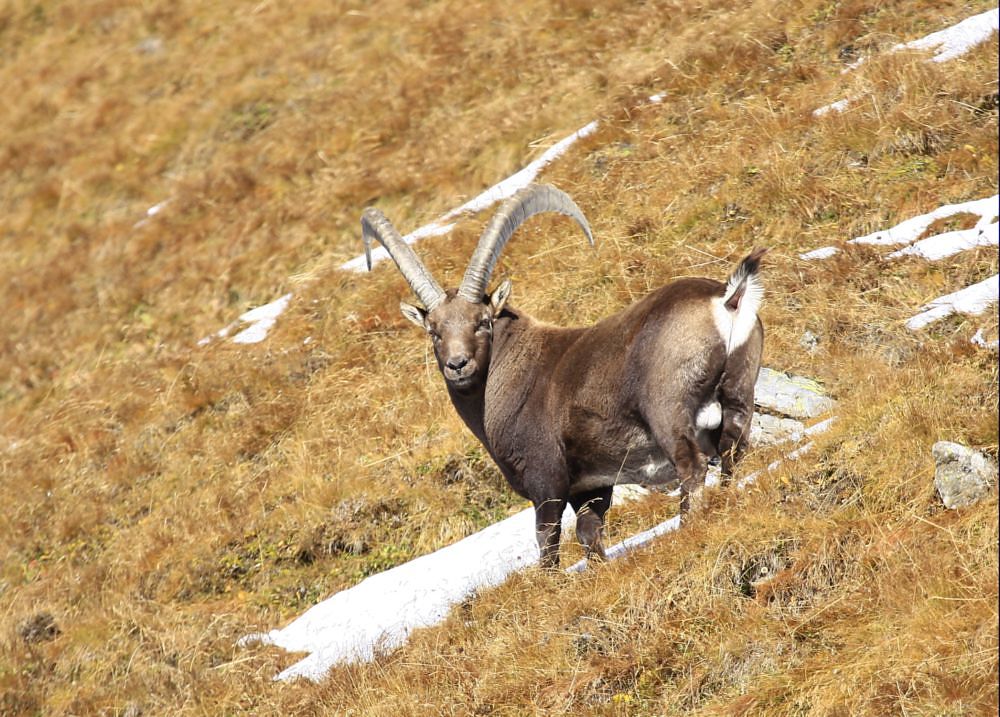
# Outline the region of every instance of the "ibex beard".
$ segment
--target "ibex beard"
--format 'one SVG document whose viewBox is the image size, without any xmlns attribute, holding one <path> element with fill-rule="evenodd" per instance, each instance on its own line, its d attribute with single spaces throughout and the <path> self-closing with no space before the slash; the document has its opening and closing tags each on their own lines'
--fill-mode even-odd
<svg viewBox="0 0 1000 717">
<path fill-rule="evenodd" d="M 746 449 L 754 402 L 754 387 L 760 367 L 764 334 L 758 313 L 764 291 L 758 277 L 763 248 L 746 255 L 724 283 L 707 278 L 685 278 L 673 281 L 619 312 L 590 327 L 566 328 L 543 324 L 510 305 L 511 284 L 509 279 L 487 294 L 487 284 L 504 245 L 523 222 L 540 212 L 557 212 L 573 218 L 593 245 L 592 233 L 582 211 L 566 194 L 548 185 L 531 185 L 504 202 L 485 229 L 458 289 L 444 291 L 381 212 L 369 207 L 362 216 L 362 231 L 370 266 L 371 239 L 377 239 L 387 250 L 423 306 L 400 304 L 403 315 L 430 335 L 438 365 L 455 409 L 501 470 L 513 490 L 533 503 L 542 566 L 557 567 L 562 512 L 568 502 L 577 514 L 577 537 L 590 557 L 603 558 L 602 527 L 615 484 L 680 485 L 682 514 L 688 511 L 693 494 L 703 485 L 709 460 L 718 456 L 725 482 Z"/>
</svg>

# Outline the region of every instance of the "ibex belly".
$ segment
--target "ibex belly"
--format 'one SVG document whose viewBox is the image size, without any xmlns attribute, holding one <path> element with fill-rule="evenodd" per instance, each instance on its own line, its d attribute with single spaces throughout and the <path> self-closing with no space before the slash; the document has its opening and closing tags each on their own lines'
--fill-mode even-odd
<svg viewBox="0 0 1000 717">
<path fill-rule="evenodd" d="M 636 484 L 675 487 L 679 482 L 674 465 L 650 437 L 643 441 L 629 442 L 626 452 L 620 456 L 607 456 L 605 460 L 593 463 L 582 469 L 575 478 L 570 488 L 571 494 L 621 484 Z"/>
<path fill-rule="evenodd" d="M 619 484 L 638 484 L 652 486 L 676 487 L 680 481 L 673 463 L 653 438 L 649 430 L 636 427 L 628 432 L 628 436 L 617 445 L 617 450 L 590 451 L 585 460 L 577 462 L 580 469 L 571 486 L 571 492 L 576 493 Z M 712 434 L 721 425 L 722 411 L 720 403 L 713 398 L 702 406 L 695 415 L 695 434 L 701 451 L 707 456 L 717 455 Z M 596 458 L 595 454 L 604 453 L 603 459 Z"/>
</svg>

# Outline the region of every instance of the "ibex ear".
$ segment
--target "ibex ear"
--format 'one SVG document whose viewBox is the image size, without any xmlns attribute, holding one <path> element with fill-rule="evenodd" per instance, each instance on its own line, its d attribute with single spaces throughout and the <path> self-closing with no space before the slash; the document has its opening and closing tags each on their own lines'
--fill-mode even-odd
<svg viewBox="0 0 1000 717">
<path fill-rule="evenodd" d="M 423 309 L 404 302 L 400 302 L 400 310 L 404 317 L 422 329 L 426 329 L 426 320 L 427 312 Z"/>
<path fill-rule="evenodd" d="M 490 296 L 490 302 L 494 317 L 499 315 L 503 309 L 510 295 L 512 288 L 512 284 L 510 280 L 506 278 Z"/>
</svg>

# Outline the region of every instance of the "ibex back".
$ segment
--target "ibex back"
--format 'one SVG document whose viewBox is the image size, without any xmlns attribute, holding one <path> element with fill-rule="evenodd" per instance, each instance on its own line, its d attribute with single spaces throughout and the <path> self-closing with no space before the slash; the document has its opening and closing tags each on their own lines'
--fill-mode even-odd
<svg viewBox="0 0 1000 717">
<path fill-rule="evenodd" d="M 512 284 L 505 280 L 490 294 L 485 289 L 500 252 L 520 224 L 538 212 L 554 211 L 573 217 L 593 244 L 592 234 L 583 213 L 566 194 L 548 185 L 531 185 L 505 202 L 485 229 L 459 289 L 444 291 L 384 216 L 370 207 L 361 218 L 367 254 L 373 237 L 384 246 L 424 306 L 400 305 L 404 316 L 430 334 L 440 371 L 457 412 L 495 461 L 514 490 L 533 502 L 542 565 L 557 566 L 561 517 L 567 501 L 577 513 L 577 535 L 589 556 L 603 557 L 602 526 L 615 484 L 681 485 L 681 512 L 687 512 L 692 495 L 704 482 L 708 459 L 719 456 L 725 480 L 746 448 L 763 345 L 763 328 L 757 314 L 763 291 L 757 275 L 764 250 L 755 250 L 742 260 L 725 284 L 706 278 L 686 278 L 672 282 L 616 314 L 588 328 L 562 328 L 541 323 L 508 304 Z"/>
</svg>

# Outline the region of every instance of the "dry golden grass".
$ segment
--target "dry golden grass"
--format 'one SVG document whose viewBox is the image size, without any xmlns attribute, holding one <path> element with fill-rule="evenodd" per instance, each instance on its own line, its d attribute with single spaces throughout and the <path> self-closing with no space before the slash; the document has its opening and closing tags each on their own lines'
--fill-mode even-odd
<svg viewBox="0 0 1000 717">
<path fill-rule="evenodd" d="M 997 710 L 997 500 L 957 512 L 943 510 L 932 488 L 934 440 L 957 440 L 997 455 L 996 358 L 968 344 L 977 327 L 996 331 L 997 314 L 952 318 L 914 334 L 901 325 L 924 302 L 997 272 L 996 250 L 968 252 L 938 263 L 887 260 L 858 246 L 826 262 L 801 262 L 799 252 L 873 231 L 940 205 L 997 192 L 997 40 L 942 66 L 905 54 L 877 57 L 852 74 L 839 71 L 857 55 L 921 36 L 990 7 L 985 1 L 673 2 L 354 3 L 96 2 L 0 6 L 0 266 L 4 328 L 0 361 L 0 714 L 629 714 L 995 714 Z M 362 277 L 335 268 L 360 250 L 356 221 L 363 206 L 376 201 L 404 230 L 414 228 L 518 169 L 554 142 L 597 116 L 602 127 L 543 174 L 583 206 L 600 240 L 590 252 L 559 219 L 534 220 L 508 247 L 497 273 L 515 278 L 514 303 L 550 321 L 572 323 L 600 318 L 676 275 L 720 275 L 751 245 L 769 245 L 766 363 L 818 377 L 839 401 L 837 426 L 802 460 L 784 465 L 743 494 L 716 493 L 690 526 L 633 557 L 571 577 L 528 572 L 462 606 L 447 622 L 372 665 L 338 668 L 320 685 L 270 682 L 295 656 L 233 646 L 245 631 L 276 626 L 362 577 L 448 544 L 521 507 L 454 415 L 420 337 L 396 312 L 406 284 L 387 266 Z M 295 299 L 265 344 L 195 343 L 249 309 L 289 291 Z M 419 249 L 443 283 L 456 283 L 484 218 L 476 216 Z M 669 515 L 676 506 L 664 499 L 612 511 L 609 530 L 617 538 Z M 858 93 L 848 112 L 813 118 L 813 108 Z M 744 471 L 766 467 L 778 451 L 764 448 L 748 455 Z M 806 329 L 821 337 L 813 354 L 798 343 Z M 147 208 L 166 199 L 164 211 L 137 228 Z"/>
</svg>

